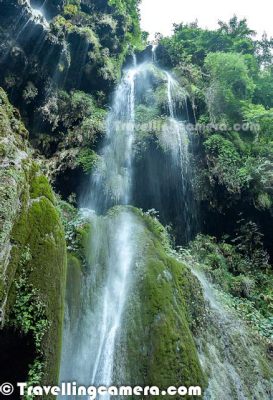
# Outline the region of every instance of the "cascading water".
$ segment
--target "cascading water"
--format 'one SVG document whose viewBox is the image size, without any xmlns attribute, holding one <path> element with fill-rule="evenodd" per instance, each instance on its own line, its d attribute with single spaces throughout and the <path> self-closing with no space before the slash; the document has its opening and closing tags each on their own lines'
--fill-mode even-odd
<svg viewBox="0 0 273 400">
<path fill-rule="evenodd" d="M 107 129 L 106 144 L 102 152 L 101 162 L 94 174 L 92 178 L 90 196 L 85 200 L 93 209 L 98 210 L 104 205 L 104 209 L 108 209 L 111 205 L 118 204 L 128 205 L 130 200 L 132 179 L 132 151 L 134 131 L 135 83 L 135 77 L 137 73 L 137 68 L 133 68 L 128 71 L 118 88 L 115 95 L 114 105 L 108 117 L 107 124 Z"/>
<path fill-rule="evenodd" d="M 116 224 L 117 228 L 110 242 L 113 246 L 109 259 L 107 283 L 104 288 L 101 301 L 102 308 L 98 322 L 100 340 L 93 368 L 91 383 L 111 386 L 112 378 L 116 339 L 121 322 L 124 305 L 129 284 L 128 280 L 131 268 L 133 264 L 134 250 L 132 238 L 134 227 L 133 216 L 128 212 L 122 212 L 117 218 Z M 105 147 L 102 154 L 103 170 L 98 169 L 95 175 L 95 188 L 94 193 L 97 198 L 91 197 L 91 203 L 94 199 L 95 210 L 99 208 L 98 200 L 102 200 L 98 194 L 103 185 L 106 191 L 104 197 L 109 203 L 128 205 L 130 200 L 132 172 L 132 150 L 134 130 L 134 107 L 135 79 L 136 69 L 130 69 L 116 92 L 113 110 L 109 115 L 107 131 L 107 138 L 109 142 Z M 111 396 L 107 395 L 103 397 L 107 400 Z M 110 232 L 105 232 L 108 236 Z"/>
<path fill-rule="evenodd" d="M 157 43 L 154 43 L 152 46 L 152 61 L 155 65 L 157 62 L 157 58 L 156 51 L 158 46 Z"/>
<path fill-rule="evenodd" d="M 134 263 L 135 245 L 133 238 L 138 228 L 137 223 L 132 213 L 127 209 L 105 217 L 98 217 L 94 214 L 90 216 L 94 235 L 91 243 L 92 253 L 87 274 L 87 279 L 81 288 L 81 305 L 79 310 L 80 318 L 73 327 L 71 323 L 71 318 L 67 315 L 67 330 L 64 339 L 64 347 L 61 376 L 61 380 L 65 381 L 73 379 L 84 384 L 104 385 L 109 386 L 113 380 L 114 355 L 117 337 L 121 326 L 124 305 L 130 284 L 130 271 Z M 136 68 L 132 68 L 125 75 L 116 92 L 113 107 L 108 117 L 106 142 L 101 154 L 101 162 L 92 178 L 91 186 L 92 190 L 84 202 L 85 206 L 98 212 L 107 210 L 111 206 L 119 204 L 128 205 L 130 200 L 131 192 L 132 168 L 132 152 L 134 129 L 134 102 Z M 73 365 L 68 361 L 73 359 Z M 104 396 L 105 400 L 111 396 Z M 90 297 L 91 291 L 94 297 Z"/>
<path fill-rule="evenodd" d="M 183 202 L 183 207 L 182 211 L 184 215 L 184 221 L 185 223 L 184 227 L 185 241 L 188 242 L 192 237 L 193 222 L 191 219 L 196 211 L 194 208 L 193 200 L 190 196 L 191 192 L 189 185 L 191 181 L 190 173 L 189 150 L 189 135 L 187 130 L 185 124 L 177 119 L 177 115 L 175 98 L 175 94 L 182 92 L 182 97 L 187 111 L 186 94 L 168 72 L 165 72 L 167 79 L 167 90 L 168 104 L 170 119 L 168 124 L 163 129 L 162 135 L 161 139 L 165 145 L 165 147 L 171 151 L 173 162 L 177 169 L 180 170 L 181 178 L 180 182 L 181 186 Z"/>
</svg>

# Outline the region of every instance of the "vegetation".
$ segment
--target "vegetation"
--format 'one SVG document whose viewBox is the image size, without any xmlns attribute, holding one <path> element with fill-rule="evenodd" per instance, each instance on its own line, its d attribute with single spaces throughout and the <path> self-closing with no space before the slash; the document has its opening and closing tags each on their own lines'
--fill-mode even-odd
<svg viewBox="0 0 273 400">
<path fill-rule="evenodd" d="M 230 295 L 228 303 L 238 311 L 242 319 L 246 320 L 249 324 L 263 336 L 271 340 L 273 339 L 273 327 L 272 312 L 273 306 L 272 277 L 272 269 L 269 262 L 269 256 L 263 247 L 262 236 L 258 229 L 256 224 L 249 222 L 240 226 L 236 236 L 232 239 L 227 237 L 218 243 L 215 238 L 207 236 L 200 235 L 191 243 L 190 252 L 209 278 L 215 285 L 226 293 Z"/>
<path fill-rule="evenodd" d="M 272 40 L 265 36 L 260 40 L 255 40 L 255 32 L 249 28 L 246 21 L 233 17 L 228 23 L 220 22 L 218 30 L 212 31 L 200 28 L 197 23 L 175 25 L 173 37 L 167 38 L 159 38 L 158 60 L 174 70 L 188 90 L 192 98 L 196 122 L 204 127 L 198 138 L 199 144 L 197 167 L 199 177 L 196 184 L 203 207 L 209 208 L 211 203 L 213 210 L 223 213 L 235 206 L 242 214 L 247 207 L 253 207 L 253 212 L 267 210 L 272 214 L 272 137 L 270 90 L 272 81 Z M 262 216 L 258 218 L 258 223 L 262 224 Z"/>
</svg>

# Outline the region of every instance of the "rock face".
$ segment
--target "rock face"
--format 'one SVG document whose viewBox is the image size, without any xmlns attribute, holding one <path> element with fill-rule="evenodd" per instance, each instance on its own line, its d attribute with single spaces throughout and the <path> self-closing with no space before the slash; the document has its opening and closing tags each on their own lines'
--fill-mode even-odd
<svg viewBox="0 0 273 400">
<path fill-rule="evenodd" d="M 0 1 L 0 84 L 8 94 L 12 104 L 18 107 L 30 135 L 31 144 L 49 159 L 53 158 L 51 165 L 57 162 L 70 178 L 66 185 L 71 188 L 69 194 L 78 191 L 74 181 L 79 182 L 76 161 L 72 167 L 65 159 L 67 149 L 69 154 L 78 153 L 78 148 L 87 148 L 99 141 L 104 131 L 102 124 L 105 107 L 120 75 L 122 66 L 127 55 L 132 52 L 132 48 L 142 46 L 137 9 L 137 0 L 128 2 L 104 1 L 76 1 L 68 4 L 62 0 L 50 1 L 30 0 Z M 56 188 L 62 193 L 62 177 L 50 168 L 50 175 L 56 177 Z"/>
<path fill-rule="evenodd" d="M 32 361 L 31 370 L 39 371 L 39 377 L 46 382 L 56 383 L 58 379 L 59 360 L 60 356 L 66 270 L 66 246 L 63 228 L 53 192 L 46 178 L 41 173 L 40 168 L 33 160 L 31 151 L 27 142 L 28 133 L 20 119 L 18 112 L 10 104 L 4 91 L 0 90 L 0 124 L 1 128 L 0 141 L 1 155 L 0 172 L 1 176 L 0 195 L 0 210 L 1 236 L 0 246 L 1 264 L 1 290 L 0 294 L 1 314 L 1 320 L 3 331 L 11 327 L 22 334 L 29 335 L 33 343 L 36 356 Z"/>
<path fill-rule="evenodd" d="M 13 90 L 14 99 L 23 106 L 21 97 L 26 83 L 26 79 L 31 80 L 39 91 L 39 95 L 35 100 L 36 105 L 43 102 L 50 94 L 50 88 L 61 87 L 67 90 L 76 89 L 81 89 L 87 92 L 102 91 L 109 95 L 120 75 L 120 70 L 126 56 L 132 45 L 140 45 L 141 39 L 137 12 L 131 15 L 133 7 L 129 5 L 118 6 L 113 2 L 108 1 L 102 2 L 90 1 L 64 5 L 63 1 L 50 1 L 42 2 L 38 0 L 29 1 L 25 0 L 13 0 L 7 4 L 4 0 L 0 2 L 0 14 L 1 58 L 2 72 L 0 78 L 0 84 L 9 90 L 16 87 L 16 95 Z"/>
</svg>

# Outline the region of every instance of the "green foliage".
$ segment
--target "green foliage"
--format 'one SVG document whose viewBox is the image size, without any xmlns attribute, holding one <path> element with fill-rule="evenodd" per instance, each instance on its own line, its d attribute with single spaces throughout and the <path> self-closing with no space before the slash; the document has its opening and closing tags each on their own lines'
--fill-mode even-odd
<svg viewBox="0 0 273 400">
<path fill-rule="evenodd" d="M 219 29 L 214 31 L 200 28 L 196 22 L 189 24 L 180 24 L 174 26 L 174 35 L 170 38 L 161 38 L 160 45 L 164 48 L 165 58 L 167 62 L 174 66 L 182 62 L 190 62 L 202 66 L 207 55 L 212 52 L 237 52 L 243 54 L 254 54 L 254 44 L 251 38 L 254 32 L 247 27 L 246 20 L 239 20 L 234 16 L 227 24 L 220 21 L 219 24 Z"/>
<path fill-rule="evenodd" d="M 82 215 L 79 212 L 75 207 L 68 203 L 59 199 L 58 204 L 58 209 L 59 209 L 65 231 L 65 236 L 67 247 L 69 254 L 70 264 L 74 264 L 77 263 L 82 268 L 86 267 L 87 263 L 87 251 L 90 235 L 90 231 L 91 229 L 89 221 Z"/>
<path fill-rule="evenodd" d="M 154 118 L 158 116 L 158 109 L 157 111 L 156 107 L 148 107 L 144 105 L 139 105 L 136 109 L 135 114 L 136 112 L 136 123 L 141 124 L 143 124 L 151 122 Z"/>
<path fill-rule="evenodd" d="M 67 4 L 64 8 L 64 15 L 70 17 L 77 15 L 79 11 L 79 9 L 78 5 L 74 4 Z"/>
<path fill-rule="evenodd" d="M 66 127 L 72 127 L 73 125 L 77 125 L 86 118 L 93 116 L 96 118 L 101 118 L 105 116 L 105 111 L 98 108 L 94 99 L 91 95 L 81 91 L 73 91 L 69 93 L 61 91 L 58 97 L 59 113 L 63 120 L 63 125 Z"/>
<path fill-rule="evenodd" d="M 37 290 L 33 285 L 29 284 L 25 271 L 15 283 L 16 293 L 16 298 L 12 313 L 13 313 L 12 324 L 18 328 L 19 327 L 24 334 L 32 333 L 35 343 L 36 351 L 42 353 L 42 341 L 49 328 L 49 322 L 46 315 L 46 306 L 41 299 Z"/>
<path fill-rule="evenodd" d="M 227 190 L 234 193 L 241 191 L 242 187 L 248 183 L 249 178 L 247 174 L 241 157 L 239 153 L 232 142 L 224 138 L 218 134 L 214 134 L 207 139 L 204 143 L 207 155 L 207 159 L 209 170 L 209 174 L 221 184 L 225 186 Z"/>
<path fill-rule="evenodd" d="M 108 0 L 109 4 L 117 9 L 122 15 L 126 16 L 126 21 L 129 28 L 126 37 L 132 47 L 136 49 L 141 49 L 144 47 L 143 38 L 140 27 L 140 19 L 139 6 L 140 0 Z"/>
<path fill-rule="evenodd" d="M 243 55 L 232 53 L 222 53 L 218 52 L 208 54 L 205 61 L 205 66 L 210 75 L 210 84 L 207 95 L 207 101 L 210 113 L 213 118 L 227 116 L 236 121 L 236 122 L 240 121 L 240 101 L 243 100 L 251 99 L 255 88 L 254 82 L 249 75 L 249 71 Z"/>
<path fill-rule="evenodd" d="M 243 115 L 245 120 L 250 123 L 257 124 L 257 135 L 259 135 L 259 145 L 269 144 L 273 144 L 273 108 L 267 110 L 262 104 L 258 105 L 247 102 L 243 102 L 242 107 Z M 256 140 L 257 142 L 257 137 Z"/>
<path fill-rule="evenodd" d="M 81 166 L 86 174 L 88 174 L 95 168 L 99 161 L 99 156 L 93 150 L 86 148 L 85 148 L 81 150 L 80 151 L 77 157 L 77 164 Z"/>
<path fill-rule="evenodd" d="M 272 97 L 273 85 L 273 72 L 272 67 L 264 70 L 260 71 L 259 75 L 256 80 L 256 86 L 254 95 L 254 99 L 253 99 L 256 104 L 261 104 L 267 109 L 273 108 L 273 101 Z"/>
<path fill-rule="evenodd" d="M 246 258 L 249 262 L 249 266 L 254 272 L 262 269 L 267 270 L 269 266 L 269 258 L 267 252 L 263 248 L 263 236 L 260 232 L 256 224 L 250 221 L 246 223 L 242 220 L 243 224 L 241 225 L 236 237 L 233 241 L 235 245 L 235 249 Z"/>
<path fill-rule="evenodd" d="M 23 98 L 27 104 L 31 103 L 37 96 L 38 94 L 38 90 L 32 82 L 28 82 L 23 92 Z"/>
<path fill-rule="evenodd" d="M 95 142 L 98 136 L 105 132 L 105 117 L 106 111 L 99 107 L 93 96 L 81 91 L 75 91 L 77 90 L 69 92 L 59 91 L 54 98 L 53 96 L 42 109 L 43 117 L 52 127 L 53 131 L 59 134 L 63 141 L 63 145 L 66 147 L 72 147 L 80 144 L 81 146 L 88 145 Z"/>
<path fill-rule="evenodd" d="M 273 338 L 272 309 L 273 311 L 273 294 L 272 290 L 273 276 L 270 270 L 268 255 L 263 247 L 262 236 L 257 227 L 253 222 L 248 222 L 240 221 L 238 231 L 236 237 L 228 242 L 224 240 L 217 242 L 216 239 L 208 236 L 200 235 L 191 243 L 191 253 L 200 264 L 201 267 L 211 281 L 225 292 L 226 296 L 222 295 L 229 304 L 238 311 L 241 318 L 250 323 L 259 333 L 268 338 Z"/>
<path fill-rule="evenodd" d="M 266 68 L 272 66 L 273 58 L 272 50 L 273 48 L 273 39 L 268 37 L 266 33 L 264 33 L 261 40 L 257 41 L 256 44 L 256 55 L 260 65 Z"/>
<path fill-rule="evenodd" d="M 64 37 L 65 36 L 69 33 L 73 32 L 74 28 L 74 27 L 71 21 L 66 19 L 65 17 L 61 15 L 57 15 L 51 23 L 51 29 L 54 34 L 60 37 Z"/>
<path fill-rule="evenodd" d="M 228 23 L 222 22 L 224 21 L 219 21 L 219 27 L 220 25 L 219 31 L 225 35 L 229 35 L 230 37 L 238 39 L 238 38 L 242 39 L 243 38 L 249 38 L 254 35 L 255 35 L 255 31 L 252 30 L 248 27 L 246 19 L 240 20 L 239 20 L 237 16 L 233 16 L 229 21 Z"/>
</svg>

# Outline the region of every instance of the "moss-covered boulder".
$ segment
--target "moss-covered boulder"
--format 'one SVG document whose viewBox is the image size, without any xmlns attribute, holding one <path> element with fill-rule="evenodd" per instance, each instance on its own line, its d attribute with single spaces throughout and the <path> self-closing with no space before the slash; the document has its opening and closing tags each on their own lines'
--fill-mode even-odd
<svg viewBox="0 0 273 400">
<path fill-rule="evenodd" d="M 53 384 L 58 381 L 58 374 L 61 345 L 64 297 L 66 274 L 66 247 L 64 231 L 59 212 L 57 208 L 55 196 L 46 178 L 41 174 L 40 169 L 33 161 L 31 152 L 26 140 L 27 132 L 20 120 L 18 113 L 10 104 L 4 92 L 0 89 L 0 144 L 1 148 L 0 169 L 1 178 L 0 193 L 0 210 L 1 235 L 0 248 L 1 260 L 0 277 L 1 284 L 0 301 L 3 328 L 10 326 L 22 334 L 32 336 L 37 358 L 29 369 L 29 382 Z"/>
<path fill-rule="evenodd" d="M 117 378 L 134 385 L 149 386 L 157 386 L 163 390 L 171 386 L 200 386 L 204 389 L 206 385 L 206 378 L 200 365 L 191 329 L 194 324 L 193 318 L 197 309 L 200 317 L 205 308 L 201 288 L 198 282 L 192 275 L 186 266 L 177 261 L 172 255 L 165 230 L 155 218 L 134 210 L 137 216 L 138 222 L 143 228 L 140 238 L 136 238 L 140 252 L 133 272 L 132 283 L 124 316 L 124 329 L 116 355 L 119 360 L 116 372 Z M 124 373 L 120 376 L 120 365 Z M 188 293 L 190 287 L 193 292 Z"/>
</svg>

